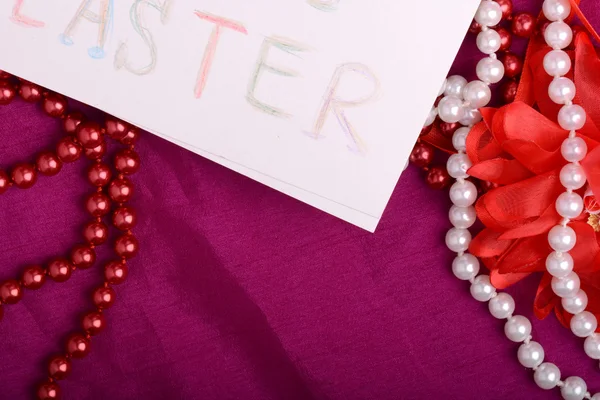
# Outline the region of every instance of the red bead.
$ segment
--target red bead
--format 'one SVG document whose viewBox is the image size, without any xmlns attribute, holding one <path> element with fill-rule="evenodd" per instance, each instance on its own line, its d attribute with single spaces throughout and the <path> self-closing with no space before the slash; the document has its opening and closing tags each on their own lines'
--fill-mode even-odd
<svg viewBox="0 0 600 400">
<path fill-rule="evenodd" d="M 84 230 L 84 237 L 87 242 L 94 245 L 98 245 L 103 243 L 107 240 L 108 236 L 108 229 L 106 225 L 102 222 L 97 221 L 93 221 L 85 225 Z"/>
<path fill-rule="evenodd" d="M 118 229 L 124 231 L 131 229 L 136 225 L 137 221 L 137 217 L 135 212 L 133 208 L 126 206 L 121 206 L 114 211 L 112 219 L 113 225 Z"/>
<path fill-rule="evenodd" d="M 66 112 L 67 106 L 67 101 L 65 97 L 56 93 L 48 92 L 44 97 L 42 104 L 43 109 L 49 116 L 54 117 L 59 117 L 63 116 Z"/>
<path fill-rule="evenodd" d="M 65 378 L 70 374 L 71 370 L 71 364 L 70 360 L 65 357 L 61 355 L 52 357 L 49 363 L 48 368 L 49 376 L 56 380 L 61 380 Z"/>
<path fill-rule="evenodd" d="M 11 178 L 13 183 L 18 187 L 22 189 L 26 189 L 32 187 L 35 183 L 37 179 L 37 175 L 36 170 L 33 165 L 27 164 L 19 164 L 14 167 L 11 173 Z"/>
<path fill-rule="evenodd" d="M 9 81 L 1 80 L 0 81 L 0 105 L 7 105 L 12 102 L 12 101 L 15 97 L 17 93 L 17 92 L 15 88 Z"/>
<path fill-rule="evenodd" d="M 114 248 L 116 253 L 119 257 L 127 258 L 128 259 L 134 257 L 137 253 L 139 249 L 139 244 L 137 240 L 133 235 L 129 234 L 125 234 L 116 239 Z"/>
<path fill-rule="evenodd" d="M 110 201 L 107 195 L 97 192 L 90 195 L 86 200 L 86 209 L 91 215 L 95 217 L 99 217 L 107 214 L 110 210 Z"/>
<path fill-rule="evenodd" d="M 88 172 L 88 179 L 91 184 L 95 186 L 99 187 L 107 185 L 110 181 L 112 174 L 111 170 L 109 166 L 103 163 L 95 163 L 89 167 Z"/>
<path fill-rule="evenodd" d="M 426 177 L 426 181 L 429 186 L 434 189 L 442 189 L 450 185 L 451 181 L 451 178 L 446 170 L 446 168 L 441 166 L 435 166 L 430 168 L 428 172 Z"/>
<path fill-rule="evenodd" d="M 84 148 L 88 148 L 92 149 L 100 145 L 103 140 L 101 128 L 97 123 L 91 121 L 82 122 L 77 128 L 76 133 L 77 140 Z"/>
<path fill-rule="evenodd" d="M 510 52 L 506 52 L 501 56 L 501 60 L 504 66 L 505 71 L 505 75 L 510 78 L 513 78 L 522 73 L 523 65 L 523 61 L 516 55 Z"/>
<path fill-rule="evenodd" d="M 520 13 L 513 16 L 511 28 L 512 33 L 520 37 L 528 38 L 533 34 L 536 26 L 536 22 L 535 18 L 532 14 L 528 13 Z"/>
<path fill-rule="evenodd" d="M 127 265 L 121 262 L 117 261 L 110 261 L 105 267 L 104 271 L 105 281 L 111 284 L 119 284 L 125 281 L 127 277 L 128 273 L 128 269 Z"/>
<path fill-rule="evenodd" d="M 127 132 L 125 136 L 119 140 L 121 143 L 127 145 L 131 145 L 135 143 L 138 139 L 139 137 L 139 133 L 138 129 L 134 127 L 130 127 Z"/>
<path fill-rule="evenodd" d="M 512 35 L 507 29 L 500 27 L 499 26 L 496 30 L 500 36 L 501 41 L 501 45 L 499 51 L 505 51 L 509 50 L 512 44 Z"/>
<path fill-rule="evenodd" d="M 82 334 L 78 333 L 74 333 L 67 338 L 66 347 L 67 354 L 74 358 L 82 358 L 89 354 L 90 350 L 90 343 L 89 339 Z"/>
<path fill-rule="evenodd" d="M 61 258 L 57 258 L 49 263 L 47 268 L 48 274 L 50 278 L 57 282 L 65 282 L 71 277 L 73 266 L 67 259 Z"/>
<path fill-rule="evenodd" d="M 473 34 L 478 34 L 481 30 L 482 27 L 481 26 L 477 21 L 473 20 L 470 25 L 469 30 L 470 33 Z"/>
<path fill-rule="evenodd" d="M 7 72 L 0 70 L 0 79 L 5 80 L 9 79 L 13 76 Z"/>
<path fill-rule="evenodd" d="M 499 184 L 488 181 L 480 181 L 480 185 L 481 189 L 485 192 L 487 192 L 494 189 L 499 187 Z"/>
<path fill-rule="evenodd" d="M 115 168 L 121 173 L 127 175 L 132 174 L 138 171 L 140 166 L 140 161 L 139 157 L 135 151 L 128 149 L 124 149 L 116 154 L 115 159 Z"/>
<path fill-rule="evenodd" d="M 453 135 L 456 130 L 462 126 L 462 125 L 458 123 L 454 123 L 440 122 L 439 126 L 441 131 L 444 136 L 448 138 L 452 138 Z"/>
<path fill-rule="evenodd" d="M 0 170 L 0 194 L 4 193 L 8 188 L 10 185 L 10 180 L 6 172 L 2 170 Z"/>
<path fill-rule="evenodd" d="M 0 299 L 3 303 L 10 304 L 15 304 L 19 302 L 22 297 L 22 289 L 18 281 L 14 280 L 7 280 L 0 285 Z"/>
<path fill-rule="evenodd" d="M 71 135 L 75 135 L 78 126 L 85 120 L 85 116 L 81 113 L 76 111 L 70 113 L 64 118 L 63 125 L 64 130 L 67 134 Z"/>
<path fill-rule="evenodd" d="M 64 162 L 68 163 L 76 161 L 81 155 L 81 146 L 77 143 L 70 137 L 65 137 L 58 142 L 57 149 L 57 154 L 60 159 Z"/>
<path fill-rule="evenodd" d="M 70 259 L 73 265 L 77 268 L 82 269 L 86 269 L 92 266 L 95 262 L 96 258 L 96 254 L 94 249 L 88 245 L 76 245 L 71 251 L 70 255 Z"/>
<path fill-rule="evenodd" d="M 45 282 L 46 278 L 45 270 L 41 266 L 37 265 L 33 265 L 28 267 L 23 271 L 22 280 L 23 287 L 30 290 L 36 290 L 42 287 Z"/>
<path fill-rule="evenodd" d="M 19 91 L 19 95 L 24 101 L 34 103 L 38 101 L 42 98 L 43 90 L 41 87 L 29 81 L 21 80 Z"/>
<path fill-rule="evenodd" d="M 85 156 L 89 159 L 93 160 L 97 160 L 101 158 L 105 155 L 107 149 L 106 142 L 102 141 L 103 142 L 99 145 L 93 148 L 86 148 L 85 151 Z"/>
<path fill-rule="evenodd" d="M 3 307 L 0 303 L 0 321 L 2 320 L 4 313 Z"/>
<path fill-rule="evenodd" d="M 517 93 L 518 87 L 518 83 L 514 79 L 510 79 L 503 84 L 500 89 L 500 94 L 502 99 L 505 104 L 512 103 L 515 99 Z"/>
<path fill-rule="evenodd" d="M 512 0 L 495 0 L 495 2 L 499 5 L 500 5 L 502 12 L 502 19 L 506 20 L 510 20 L 512 15 L 513 9 L 513 5 Z"/>
<path fill-rule="evenodd" d="M 537 31 L 543 38 L 546 29 L 551 22 L 547 20 L 543 19 L 545 20 L 541 20 L 538 22 Z"/>
<path fill-rule="evenodd" d="M 113 304 L 115 300 L 115 293 L 113 289 L 109 287 L 102 286 L 96 289 L 93 293 L 92 298 L 95 305 L 100 309 L 105 309 L 110 308 Z"/>
<path fill-rule="evenodd" d="M 109 194 L 112 200 L 118 203 L 122 203 L 130 200 L 133 194 L 133 184 L 126 178 L 119 178 L 112 181 L 109 186 Z"/>
<path fill-rule="evenodd" d="M 424 136 L 428 134 L 431 131 L 433 123 L 432 125 L 424 126 L 421 130 L 419 136 Z"/>
<path fill-rule="evenodd" d="M 36 160 L 36 166 L 39 172 L 44 175 L 48 176 L 52 176 L 58 174 L 62 167 L 62 162 L 56 154 L 51 152 L 45 152 L 40 154 L 39 154 Z"/>
<path fill-rule="evenodd" d="M 105 327 L 106 322 L 104 317 L 102 313 L 97 311 L 87 313 L 83 318 L 82 323 L 83 328 L 85 332 L 92 336 L 96 335 L 102 331 Z"/>
<path fill-rule="evenodd" d="M 422 142 L 417 142 L 411 153 L 410 158 L 410 162 L 421 168 L 425 168 L 433 161 L 434 155 L 434 148 L 430 145 L 426 143 Z"/>
<path fill-rule="evenodd" d="M 119 140 L 126 136 L 128 132 L 129 126 L 128 124 L 113 117 L 106 118 L 105 124 L 106 134 L 110 137 L 115 140 Z"/>
<path fill-rule="evenodd" d="M 61 397 L 61 392 L 60 388 L 56 383 L 52 382 L 46 382 L 41 384 L 38 388 L 37 393 L 37 400 L 59 400 Z"/>
</svg>

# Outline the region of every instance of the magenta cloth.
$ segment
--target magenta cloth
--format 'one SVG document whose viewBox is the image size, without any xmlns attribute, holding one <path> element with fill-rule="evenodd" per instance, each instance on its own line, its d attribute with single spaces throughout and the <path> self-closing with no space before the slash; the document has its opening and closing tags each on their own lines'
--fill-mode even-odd
<svg viewBox="0 0 600 400">
<path fill-rule="evenodd" d="M 141 221 L 134 231 L 141 244 L 141 254 L 130 263 L 130 279 L 116 288 L 117 302 L 106 314 L 109 327 L 92 341 L 92 352 L 86 359 L 73 361 L 73 374 L 61 384 L 64 399 L 449 399 L 559 399 L 558 391 L 544 392 L 534 385 L 531 371 L 520 366 L 516 358 L 517 346 L 503 336 L 503 323 L 490 316 L 486 305 L 472 300 L 467 284 L 454 278 L 450 269 L 452 256 L 444 244 L 449 204 L 446 193 L 431 190 L 425 185 L 421 172 L 411 166 L 402 176 L 376 233 L 370 234 L 149 134 L 144 134 L 136 147 L 144 166 L 133 179 L 136 185 L 135 205 Z M 103 279 L 100 266 L 76 272 L 66 284 L 48 283 L 36 293 L 27 292 L 20 304 L 6 307 L 0 327 L 0 399 L 26 399 L 32 396 L 34 385 L 44 378 L 47 359 L 62 349 L 65 336 L 78 327 L 81 314 L 91 308 L 90 292 Z M 82 224 L 89 218 L 83 210 L 83 198 L 90 190 L 83 177 L 87 161 L 66 165 L 56 178 L 41 177 L 32 190 L 11 190 L 0 197 L 0 279 L 16 277 L 25 265 L 64 255 L 71 245 L 80 241 Z M 600 389 L 597 365 L 583 354 L 582 341 L 558 324 L 554 316 L 539 322 L 532 316 L 532 302 L 539 277 L 533 276 L 512 290 L 517 300 L 517 312 L 534 319 L 534 335 L 546 348 L 546 359 L 560 365 L 564 376 L 580 375 L 588 381 L 592 393 Z M 31 160 L 36 151 L 52 147 L 61 135 L 58 123 L 43 115 L 37 108 L 19 100 L 0 110 L 0 168 L 21 160 Z M 471 76 L 478 56 L 470 38 L 456 70 Z M 539 10 L 541 0 L 516 2 L 516 10 Z M 600 22 L 600 12 L 588 10 L 593 22 Z"/>
</svg>

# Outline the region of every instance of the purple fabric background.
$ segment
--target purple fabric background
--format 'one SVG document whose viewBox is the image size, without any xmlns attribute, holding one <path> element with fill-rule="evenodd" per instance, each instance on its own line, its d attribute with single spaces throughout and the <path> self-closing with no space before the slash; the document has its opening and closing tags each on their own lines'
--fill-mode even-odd
<svg viewBox="0 0 600 400">
<path fill-rule="evenodd" d="M 428 189 L 419 171 L 411 167 L 403 174 L 376 234 L 370 234 L 146 133 L 137 146 L 144 167 L 134 178 L 137 191 L 134 202 L 141 219 L 135 231 L 141 243 L 141 254 L 131 262 L 130 279 L 117 289 L 117 303 L 107 312 L 108 330 L 92 340 L 93 351 L 86 359 L 74 361 L 73 375 L 61 384 L 65 399 L 518 399 L 559 399 L 558 391 L 544 392 L 534 385 L 530 372 L 517 364 L 516 345 L 503 338 L 503 324 L 490 316 L 486 306 L 471 299 L 467 284 L 455 280 L 449 268 L 452 257 L 443 244 L 449 206 L 446 194 Z M 90 292 L 102 279 L 98 266 L 75 274 L 66 284 L 49 283 L 37 293 L 27 293 L 20 304 L 8 307 L 0 327 L 0 399 L 30 398 L 33 386 L 43 378 L 47 357 L 60 350 L 65 336 L 77 326 L 81 314 L 90 308 Z M 0 279 L 16 277 L 24 265 L 62 255 L 77 240 L 86 217 L 81 203 L 89 188 L 83 179 L 84 163 L 68 164 L 57 178 L 42 178 L 32 190 L 11 190 L 0 198 Z M 53 145 L 61 135 L 56 123 L 28 104 L 18 101 L 0 109 L 0 167 L 6 167 Z M 587 380 L 592 391 L 600 389 L 597 366 L 583 354 L 582 343 L 552 317 L 534 322 L 535 338 L 545 346 L 547 360 L 558 363 L 565 376 L 579 374 Z M 519 312 L 530 317 L 538 277 L 532 277 L 513 289 Z M 455 69 L 468 75 L 478 56 L 469 40 Z M 516 9 L 538 10 L 542 0 L 519 0 Z M 600 13 L 591 9 L 592 21 L 600 22 Z"/>
</svg>

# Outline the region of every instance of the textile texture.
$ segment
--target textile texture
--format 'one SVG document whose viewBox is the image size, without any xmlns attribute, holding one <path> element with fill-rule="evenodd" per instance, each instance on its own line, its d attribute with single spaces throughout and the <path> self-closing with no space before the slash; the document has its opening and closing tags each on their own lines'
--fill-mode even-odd
<svg viewBox="0 0 600 400">
<path fill-rule="evenodd" d="M 428 189 L 420 171 L 411 167 L 403 174 L 375 235 L 368 233 L 145 132 L 136 147 L 142 161 L 141 171 L 132 178 L 137 187 L 133 202 L 141 221 L 134 231 L 141 244 L 140 255 L 130 262 L 129 279 L 116 288 L 117 302 L 106 312 L 108 328 L 92 340 L 92 352 L 85 359 L 73 361 L 73 374 L 61 384 L 64 399 L 343 399 L 559 399 L 558 391 L 546 392 L 536 387 L 531 372 L 519 365 L 516 357 L 517 345 L 504 338 L 503 323 L 490 316 L 486 305 L 471 299 L 468 284 L 454 279 L 450 267 L 453 256 L 443 243 L 448 224 L 448 194 Z M 91 309 L 90 293 L 102 280 L 101 263 L 88 270 L 78 271 L 64 284 L 49 282 L 38 292 L 27 292 L 20 304 L 5 307 L 5 317 L 0 323 L 0 399 L 31 399 L 34 385 L 44 379 L 48 357 L 62 350 L 65 337 L 78 326 L 82 314 Z M 87 160 L 65 165 L 58 177 L 41 177 L 32 190 L 10 190 L 0 197 L 0 279 L 15 278 L 26 264 L 47 262 L 52 256 L 64 256 L 71 246 L 81 241 L 82 224 L 88 220 L 82 201 L 91 190 L 84 177 Z M 582 342 L 558 323 L 553 315 L 540 322 L 532 316 L 532 303 L 539 277 L 534 275 L 509 290 L 517 300 L 517 312 L 533 319 L 534 337 L 544 345 L 547 360 L 559 364 L 564 376 L 577 375 L 586 378 L 592 392 L 600 390 L 597 365 L 583 354 Z M 38 107 L 19 101 L 0 109 L 0 168 L 31 159 L 37 151 L 53 147 L 62 134 L 58 122 L 43 115 Z M 469 38 L 453 71 L 471 77 L 480 56 Z M 600 9 L 590 0 L 582 5 L 595 26 L 600 26 Z M 541 0 L 515 0 L 515 9 L 539 12 Z M 105 245 L 100 258 L 105 261 L 111 255 Z"/>
</svg>

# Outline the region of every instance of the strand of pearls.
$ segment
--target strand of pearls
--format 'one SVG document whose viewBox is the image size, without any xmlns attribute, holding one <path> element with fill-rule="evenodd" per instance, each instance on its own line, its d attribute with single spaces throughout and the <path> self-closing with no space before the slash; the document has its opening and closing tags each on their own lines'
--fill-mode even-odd
<svg viewBox="0 0 600 400">
<path fill-rule="evenodd" d="M 558 213 L 563 219 L 560 225 L 553 227 L 549 233 L 548 240 L 553 251 L 546 260 L 546 269 L 553 276 L 551 285 L 555 294 L 560 297 L 564 309 L 573 315 L 570 325 L 571 330 L 576 336 L 585 338 L 584 349 L 589 358 L 600 360 L 600 335 L 594 333 L 598 325 L 595 315 L 585 310 L 588 302 L 587 294 L 580 287 L 580 280 L 577 273 L 573 271 L 573 260 L 569 253 L 576 243 L 576 233 L 568 224 L 583 213 L 584 206 L 582 197 L 574 191 L 583 187 L 586 182 L 585 172 L 579 163 L 587 154 L 587 143 L 575 132 L 584 126 L 586 119 L 585 109 L 572 103 L 576 92 L 575 83 L 565 76 L 571 68 L 571 62 L 568 54 L 562 50 L 572 42 L 573 37 L 572 28 L 563 20 L 569 16 L 571 9 L 569 0 L 546 0 L 543 4 L 543 13 L 552 23 L 548 25 L 544 36 L 547 44 L 553 48 L 545 57 L 543 64 L 545 71 L 554 78 L 549 86 L 548 93 L 552 101 L 563 106 L 558 113 L 558 124 L 570 133 L 561 146 L 561 154 L 568 163 L 560 171 L 560 180 L 566 191 L 557 198 L 555 206 Z"/>
<path fill-rule="evenodd" d="M 469 229 L 477 219 L 473 206 L 477 197 L 477 188 L 470 182 L 465 180 L 468 176 L 467 171 L 471 163 L 464 151 L 469 128 L 462 128 L 456 133 L 457 137 L 453 144 L 458 153 L 449 159 L 447 166 L 448 173 L 457 180 L 450 190 L 450 197 L 453 204 L 448 215 L 453 227 L 446 233 L 446 246 L 457 254 L 452 264 L 452 271 L 457 278 L 471 282 L 470 293 L 479 302 L 487 302 L 490 313 L 497 319 L 505 320 L 504 331 L 507 338 L 513 342 L 520 343 L 517 353 L 519 364 L 534 371 L 534 380 L 541 389 L 549 390 L 559 386 L 563 400 L 600 400 L 600 392 L 592 396 L 587 390 L 587 385 L 581 377 L 572 376 L 562 380 L 560 370 L 554 363 L 544 362 L 545 352 L 541 344 L 532 340 L 532 325 L 528 318 L 521 315 L 514 315 L 515 302 L 511 295 L 497 291 L 490 281 L 490 276 L 483 274 L 479 275 L 480 265 L 478 259 L 467 252 L 471 239 Z M 562 80 L 548 88 L 551 97 L 568 99 L 571 91 L 572 95 L 559 114 L 559 124 L 572 132 L 562 148 L 566 159 L 571 162 L 561 174 L 561 181 L 567 189 L 566 195 L 572 195 L 574 190 L 583 186 L 586 180 L 572 170 L 582 171 L 577 163 L 585 154 L 574 131 L 581 128 L 585 120 L 585 113 L 571 103 L 574 96 L 574 87 Z M 552 22 L 546 31 L 546 39 L 552 47 L 565 48 L 571 42 L 572 33 L 569 26 L 562 21 L 570 12 L 567 0 L 545 0 L 544 13 Z M 476 83 L 472 89 L 477 95 L 463 89 L 463 101 L 456 94 L 449 93 L 439 102 L 438 111 L 442 120 L 457 121 L 462 119 L 465 107 L 481 107 L 487 104 L 485 92 L 480 83 Z M 483 25 L 476 44 L 488 56 L 477 65 L 493 64 L 499 43 L 488 27 L 497 24 L 492 16 L 499 7 L 493 0 L 483 0 L 476 16 L 476 21 Z M 566 259 L 570 257 L 567 252 L 575 242 L 575 234 L 568 231 L 569 218 L 565 217 L 566 222 L 554 228 L 549 235 L 549 242 L 555 251 L 554 255 Z M 570 61 L 567 54 L 568 68 L 563 54 L 555 53 L 543 62 L 549 71 L 553 65 L 557 71 L 565 71 L 561 74 L 550 74 L 559 79 L 570 70 Z M 558 285 L 553 281 L 553 289 L 564 288 L 579 294 L 579 279 L 573 277 L 572 270 L 557 280 Z M 584 314 L 576 319 L 574 331 L 581 333 L 596 330 L 588 326 L 592 322 Z M 564 296 L 563 304 L 567 304 L 573 310 L 582 311 L 583 296 Z M 567 206 L 563 206 L 564 198 L 559 197 L 556 210 L 574 213 L 569 200 Z M 445 90 L 457 87 L 449 77 Z M 586 350 L 588 341 L 598 342 L 596 335 L 589 335 L 586 341 Z M 488 89 L 483 73 L 478 72 L 478 76 Z M 566 89 L 558 90 L 557 84 Z M 565 263 L 562 269 L 569 269 Z M 577 286 L 577 290 L 572 289 L 573 284 Z M 595 347 L 600 354 L 600 346 Z"/>
</svg>

